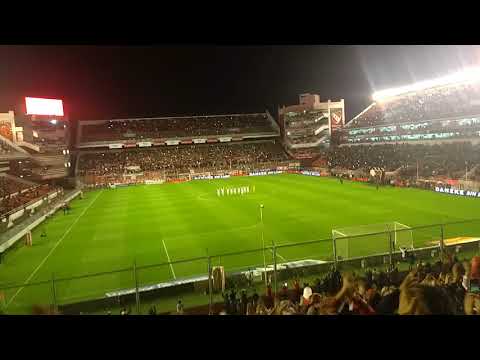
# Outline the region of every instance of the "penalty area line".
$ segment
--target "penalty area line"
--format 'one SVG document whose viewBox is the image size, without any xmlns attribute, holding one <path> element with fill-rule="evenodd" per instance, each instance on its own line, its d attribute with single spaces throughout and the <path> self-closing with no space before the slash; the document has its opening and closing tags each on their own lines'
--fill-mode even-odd
<svg viewBox="0 0 480 360">
<path fill-rule="evenodd" d="M 176 278 L 176 276 L 172 265 L 171 262 L 166 246 L 166 245 L 163 239 L 162 238 L 163 247 L 164 245 L 165 252 L 167 256 L 168 261 L 170 266 L 171 271 L 174 278 L 175 280 Z"/>
</svg>

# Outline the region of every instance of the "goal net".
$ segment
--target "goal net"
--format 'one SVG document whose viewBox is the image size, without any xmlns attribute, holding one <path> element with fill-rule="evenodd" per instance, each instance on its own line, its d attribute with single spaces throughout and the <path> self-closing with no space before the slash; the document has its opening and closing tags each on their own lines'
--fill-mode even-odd
<svg viewBox="0 0 480 360">
<path fill-rule="evenodd" d="M 332 237 L 337 260 L 343 260 L 382 254 L 388 254 L 390 250 L 390 241 L 392 241 L 394 251 L 398 251 L 401 248 L 413 249 L 413 233 L 409 226 L 396 221 L 386 223 L 362 225 L 333 229 L 332 232 Z"/>
</svg>

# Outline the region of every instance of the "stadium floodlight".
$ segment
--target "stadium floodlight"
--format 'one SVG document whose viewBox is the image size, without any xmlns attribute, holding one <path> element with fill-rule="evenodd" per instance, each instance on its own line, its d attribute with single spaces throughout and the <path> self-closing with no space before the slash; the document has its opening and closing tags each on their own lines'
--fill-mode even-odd
<svg viewBox="0 0 480 360">
<path fill-rule="evenodd" d="M 419 82 L 410 85 L 394 88 L 378 91 L 372 95 L 373 100 L 377 102 L 383 101 L 389 98 L 408 93 L 423 90 L 440 86 L 452 85 L 462 83 L 471 83 L 480 81 L 480 67 L 471 67 L 459 72 L 458 72 L 438 78 Z"/>
</svg>

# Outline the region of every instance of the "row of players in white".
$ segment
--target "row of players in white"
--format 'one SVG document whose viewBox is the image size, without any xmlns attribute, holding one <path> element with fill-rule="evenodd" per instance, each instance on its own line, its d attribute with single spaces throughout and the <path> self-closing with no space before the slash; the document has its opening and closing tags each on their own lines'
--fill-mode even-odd
<svg viewBox="0 0 480 360">
<path fill-rule="evenodd" d="M 243 186 L 245 187 L 235 188 L 221 188 L 217 189 L 217 196 L 234 195 L 241 195 L 245 194 L 250 193 L 250 186 Z M 255 187 L 253 187 L 252 192 L 256 191 L 255 190 Z"/>
</svg>

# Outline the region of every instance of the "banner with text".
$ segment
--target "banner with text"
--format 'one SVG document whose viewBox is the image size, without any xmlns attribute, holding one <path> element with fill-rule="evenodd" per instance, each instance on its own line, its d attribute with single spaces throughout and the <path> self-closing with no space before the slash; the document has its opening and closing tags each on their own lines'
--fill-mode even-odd
<svg viewBox="0 0 480 360">
<path fill-rule="evenodd" d="M 250 171 L 249 176 L 261 176 L 270 175 L 279 174 L 283 173 L 283 171 L 279 171 L 275 170 L 276 171 L 267 170 L 269 171 L 261 171 L 251 172 Z"/>
<path fill-rule="evenodd" d="M 452 188 L 438 187 L 439 186 L 435 187 L 435 192 L 452 194 L 455 195 L 471 197 L 480 197 L 480 192 L 467 190 L 464 190 Z"/>
</svg>

